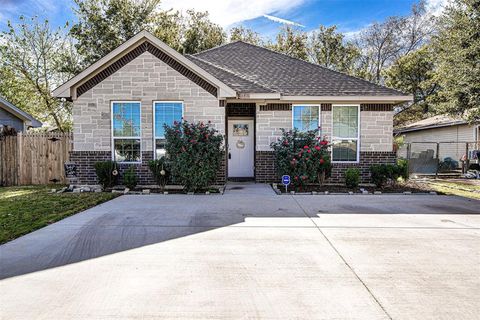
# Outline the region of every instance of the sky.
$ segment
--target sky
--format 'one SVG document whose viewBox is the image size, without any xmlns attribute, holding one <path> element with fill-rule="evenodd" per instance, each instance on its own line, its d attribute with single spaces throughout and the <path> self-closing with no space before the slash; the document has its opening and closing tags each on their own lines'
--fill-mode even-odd
<svg viewBox="0 0 480 320">
<path fill-rule="evenodd" d="M 161 6 L 165 9 L 171 8 L 183 11 L 192 8 L 198 11 L 209 11 L 212 20 L 227 29 L 239 25 L 251 28 L 267 38 L 273 37 L 281 26 L 286 24 L 294 25 L 303 30 L 310 31 L 321 25 L 337 25 L 340 31 L 351 36 L 374 22 L 380 22 L 389 16 L 396 15 L 400 16 L 408 15 L 411 7 L 415 0 L 249 0 L 163 0 Z M 63 26 L 68 20 L 71 24 L 75 22 L 75 17 L 72 10 L 74 0 L 0 0 L 0 30 L 6 30 L 7 20 L 16 21 L 21 14 L 27 17 L 37 16 L 43 19 L 48 19 L 54 27 Z M 438 13 L 447 0 L 427 0 L 427 7 L 433 12 Z"/>
</svg>

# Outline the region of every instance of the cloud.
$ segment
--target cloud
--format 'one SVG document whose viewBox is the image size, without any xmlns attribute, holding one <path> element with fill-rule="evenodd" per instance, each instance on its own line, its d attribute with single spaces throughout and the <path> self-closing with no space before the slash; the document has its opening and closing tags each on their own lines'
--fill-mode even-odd
<svg viewBox="0 0 480 320">
<path fill-rule="evenodd" d="M 165 0 L 161 2 L 162 9 L 172 9 L 183 11 L 194 8 L 197 11 L 208 11 L 212 21 L 224 27 L 237 23 L 271 14 L 285 13 L 292 9 L 304 4 L 307 0 L 257 0 L 253 2 L 242 0 L 225 0 L 221 1 L 217 0 L 185 0 L 181 1 L 177 0 Z"/>
<path fill-rule="evenodd" d="M 426 6 L 427 12 L 428 12 L 435 16 L 439 16 L 443 11 L 443 10 L 445 7 L 449 2 L 449 0 L 427 0 L 426 2 Z"/>
<path fill-rule="evenodd" d="M 305 27 L 304 25 L 297 23 L 293 21 L 288 20 L 273 16 L 265 14 L 262 16 L 266 18 L 269 20 L 279 23 L 284 24 L 297 26 L 301 27 Z"/>
</svg>

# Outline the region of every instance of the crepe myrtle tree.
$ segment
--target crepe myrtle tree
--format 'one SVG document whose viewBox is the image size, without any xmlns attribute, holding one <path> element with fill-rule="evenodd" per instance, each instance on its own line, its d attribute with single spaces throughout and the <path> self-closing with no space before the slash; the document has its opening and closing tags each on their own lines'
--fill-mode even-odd
<svg viewBox="0 0 480 320">
<path fill-rule="evenodd" d="M 165 125 L 166 150 L 169 160 L 172 178 L 176 182 L 181 183 L 186 191 L 190 192 L 194 192 L 207 189 L 215 180 L 216 176 L 221 164 L 222 157 L 224 156 L 223 147 L 223 135 L 219 134 L 217 130 L 210 125 L 210 120 L 207 125 L 202 122 L 192 123 L 184 120 L 181 122 L 176 122 L 171 126 Z"/>
<path fill-rule="evenodd" d="M 330 173 L 331 169 L 330 152 L 328 151 L 329 143 L 325 136 L 319 136 L 319 129 L 301 132 L 295 129 L 289 131 L 282 129 L 282 137 L 271 144 L 276 156 L 276 166 L 279 175 L 290 175 L 292 179 L 292 183 L 295 189 L 304 189 L 306 184 L 318 184 L 322 185 Z"/>
</svg>

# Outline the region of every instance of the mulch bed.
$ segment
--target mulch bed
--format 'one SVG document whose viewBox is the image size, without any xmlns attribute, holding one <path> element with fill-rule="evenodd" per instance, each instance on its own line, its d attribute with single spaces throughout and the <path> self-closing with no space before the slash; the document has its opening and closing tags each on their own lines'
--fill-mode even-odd
<svg viewBox="0 0 480 320">
<path fill-rule="evenodd" d="M 382 188 L 377 188 L 374 186 L 360 186 L 354 189 L 348 188 L 343 185 L 338 185 L 334 184 L 330 185 L 327 184 L 322 186 L 316 185 L 308 185 L 301 189 L 296 189 L 289 185 L 288 192 L 295 191 L 295 193 L 309 193 L 313 192 L 324 193 L 327 191 L 330 193 L 343 193 L 347 194 L 350 192 L 361 194 L 364 190 L 370 193 L 374 193 L 375 191 L 379 191 L 383 193 L 402 193 L 406 192 L 417 193 L 428 193 L 434 191 L 428 184 L 414 181 L 410 181 L 403 183 L 398 183 L 394 185 L 389 185 Z M 285 194 L 285 187 L 279 183 L 276 188 Z"/>
</svg>

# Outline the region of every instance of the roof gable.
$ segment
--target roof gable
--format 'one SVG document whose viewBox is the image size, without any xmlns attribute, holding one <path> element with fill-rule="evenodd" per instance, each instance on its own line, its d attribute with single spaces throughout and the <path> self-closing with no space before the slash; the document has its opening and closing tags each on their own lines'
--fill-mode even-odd
<svg viewBox="0 0 480 320">
<path fill-rule="evenodd" d="M 144 52 L 148 51 L 161 60 L 212 94 L 219 97 L 236 97 L 236 92 L 231 88 L 170 47 L 148 32 L 143 31 L 138 34 L 117 48 L 53 91 L 53 96 L 58 97 L 71 98 L 75 99 L 99 83 Z"/>
<path fill-rule="evenodd" d="M 36 119 L 31 115 L 25 112 L 14 105 L 2 97 L 0 95 L 0 107 L 21 120 L 25 122 L 28 126 L 35 127 L 41 127 L 42 123 Z"/>
</svg>

